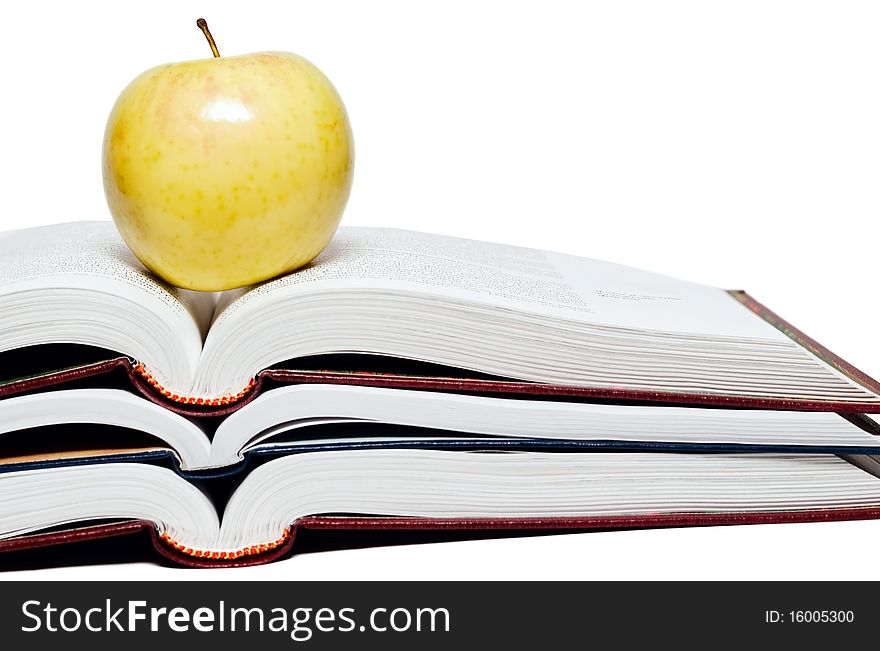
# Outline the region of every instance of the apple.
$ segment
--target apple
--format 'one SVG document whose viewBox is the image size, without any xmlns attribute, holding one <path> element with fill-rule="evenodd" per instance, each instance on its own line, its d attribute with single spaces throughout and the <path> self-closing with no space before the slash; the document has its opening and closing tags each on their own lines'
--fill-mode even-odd
<svg viewBox="0 0 880 651">
<path fill-rule="evenodd" d="M 103 181 L 109 208 L 124 241 L 147 268 L 173 285 L 188 289 L 218 291 L 251 284 L 294 270 L 316 257 L 333 237 L 349 196 L 353 173 L 353 140 L 346 109 L 330 81 L 313 64 L 294 54 L 274 51 L 222 58 L 202 18 L 197 22 L 210 43 L 214 58 L 162 65 L 142 73 L 123 90 L 109 116 L 103 144 Z"/>
</svg>

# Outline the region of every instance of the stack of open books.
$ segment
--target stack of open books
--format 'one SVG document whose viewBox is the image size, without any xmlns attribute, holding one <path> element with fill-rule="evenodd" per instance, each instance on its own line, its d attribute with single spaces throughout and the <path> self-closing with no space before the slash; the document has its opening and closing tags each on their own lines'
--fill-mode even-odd
<svg viewBox="0 0 880 651">
<path fill-rule="evenodd" d="M 155 279 L 133 258 L 109 222 L 82 222 L 0 234 L 0 550 L 9 551 L 94 538 L 149 532 L 159 553 L 180 563 L 213 565 L 267 562 L 291 551 L 297 528 L 371 529 L 591 528 L 880 518 L 880 428 L 867 414 L 880 412 L 880 386 L 747 296 L 620 266 L 561 254 L 395 230 L 343 228 L 321 257 L 301 271 L 260 285 L 217 295 L 176 290 Z"/>
</svg>

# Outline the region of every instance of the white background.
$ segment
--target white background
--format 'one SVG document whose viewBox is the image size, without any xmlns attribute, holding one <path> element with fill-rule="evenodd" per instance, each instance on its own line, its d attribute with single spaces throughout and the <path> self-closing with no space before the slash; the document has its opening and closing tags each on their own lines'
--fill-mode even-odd
<svg viewBox="0 0 880 651">
<path fill-rule="evenodd" d="M 728 288 L 743 288 L 871 375 L 880 376 L 877 291 L 880 200 L 880 6 L 870 2 L 537 2 L 258 1 L 69 3 L 44 0 L 7 7 L 0 25 L 0 162 L 3 229 L 69 220 L 109 218 L 101 184 L 100 153 L 105 119 L 119 91 L 142 70 L 164 62 L 210 56 L 194 20 L 204 13 L 224 54 L 287 49 L 311 59 L 333 80 L 350 110 L 357 148 L 355 183 L 344 223 L 396 226 L 552 249 L 620 262 Z M 401 578 L 880 578 L 880 564 L 857 562 L 877 547 L 880 522 L 605 533 L 413 546 L 300 555 L 270 566 L 245 570 L 185 572 L 142 564 L 30 572 L 26 578 Z"/>
</svg>

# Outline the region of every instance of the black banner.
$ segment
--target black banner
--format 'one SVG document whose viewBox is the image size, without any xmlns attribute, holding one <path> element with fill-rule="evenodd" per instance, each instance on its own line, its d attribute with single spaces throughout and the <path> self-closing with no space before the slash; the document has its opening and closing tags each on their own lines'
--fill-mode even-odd
<svg viewBox="0 0 880 651">
<path fill-rule="evenodd" d="M 256 644 L 261 648 L 338 648 L 361 644 L 386 648 L 443 648 L 455 643 L 503 645 L 594 644 L 604 640 L 623 644 L 670 642 L 708 645 L 744 642 L 839 644 L 872 636 L 875 628 L 874 584 L 866 583 L 475 583 L 238 583 L 232 582 L 62 583 L 6 582 L 0 596 L 0 634 L 4 648 L 22 648 L 28 644 L 86 643 L 91 648 L 119 648 L 119 643 L 158 644 L 179 648 L 193 644 L 215 644 L 223 634 L 243 644 Z"/>
</svg>

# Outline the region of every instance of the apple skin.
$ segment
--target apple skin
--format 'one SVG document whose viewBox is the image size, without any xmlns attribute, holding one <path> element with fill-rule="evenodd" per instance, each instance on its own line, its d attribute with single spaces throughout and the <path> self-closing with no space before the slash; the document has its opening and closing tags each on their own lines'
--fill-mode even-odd
<svg viewBox="0 0 880 651">
<path fill-rule="evenodd" d="M 316 257 L 330 241 L 339 223 L 351 189 L 354 157 L 352 133 L 345 107 L 330 81 L 309 61 L 289 53 L 267 52 L 162 65 L 142 73 L 121 93 L 109 117 L 103 144 L 103 173 L 105 193 L 112 216 L 125 242 L 148 269 L 178 287 L 207 291 L 219 291 L 251 284 L 294 270 Z"/>
</svg>

